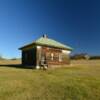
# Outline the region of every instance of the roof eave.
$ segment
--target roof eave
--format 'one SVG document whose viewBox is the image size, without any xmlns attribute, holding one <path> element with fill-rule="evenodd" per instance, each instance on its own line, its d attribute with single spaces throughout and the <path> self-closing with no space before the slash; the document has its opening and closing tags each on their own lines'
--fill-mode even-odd
<svg viewBox="0 0 100 100">
<path fill-rule="evenodd" d="M 68 50 L 72 51 L 74 49 L 70 48 L 58 47 L 56 46 L 48 45 L 40 43 L 34 43 L 37 45 L 43 46 L 52 47 L 60 49 Z"/>
<path fill-rule="evenodd" d="M 32 43 L 27 45 L 26 45 L 18 49 L 21 50 L 22 50 L 30 46 L 34 45 L 38 45 L 43 46 L 52 47 L 60 49 L 72 51 L 74 49 L 70 48 L 65 47 L 67 48 L 61 47 L 60 47 L 49 45 L 44 44 L 35 42 Z"/>
<path fill-rule="evenodd" d="M 35 45 L 35 42 L 32 42 L 34 43 L 28 44 L 18 49 L 21 50 L 30 46 Z"/>
</svg>

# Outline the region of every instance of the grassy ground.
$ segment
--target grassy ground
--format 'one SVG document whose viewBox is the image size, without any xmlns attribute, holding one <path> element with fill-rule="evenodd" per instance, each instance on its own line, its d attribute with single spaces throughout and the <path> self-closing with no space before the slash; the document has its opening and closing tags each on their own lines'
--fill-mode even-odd
<svg viewBox="0 0 100 100">
<path fill-rule="evenodd" d="M 25 69 L 3 66 L 0 67 L 0 100 L 100 100 L 100 61 L 94 61 L 95 62 L 94 66 L 93 64 L 90 64 L 94 62 L 92 61 L 91 62 L 89 61 L 82 61 L 79 64 L 76 62 L 80 62 L 80 61 L 72 61 L 72 65 L 66 68 L 50 69 L 46 71 L 40 70 Z"/>
</svg>

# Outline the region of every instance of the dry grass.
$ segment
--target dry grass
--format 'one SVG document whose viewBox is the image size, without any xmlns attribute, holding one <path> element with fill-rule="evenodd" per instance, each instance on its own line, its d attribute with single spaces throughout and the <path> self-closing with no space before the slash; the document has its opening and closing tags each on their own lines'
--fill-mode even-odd
<svg viewBox="0 0 100 100">
<path fill-rule="evenodd" d="M 40 70 L 24 69 L 9 67 L 5 66 L 1 66 L 0 69 L 0 100 L 100 100 L 100 61 L 72 61 L 72 65 L 68 67 L 64 68 L 54 69 L 50 69 L 46 71 Z"/>
<path fill-rule="evenodd" d="M 88 65 L 90 66 L 93 65 L 91 66 L 100 65 L 100 60 L 73 60 L 71 61 L 72 65 Z"/>
<path fill-rule="evenodd" d="M 0 65 L 4 65 L 17 64 L 21 64 L 21 60 L 19 59 L 17 60 L 0 60 Z"/>
</svg>

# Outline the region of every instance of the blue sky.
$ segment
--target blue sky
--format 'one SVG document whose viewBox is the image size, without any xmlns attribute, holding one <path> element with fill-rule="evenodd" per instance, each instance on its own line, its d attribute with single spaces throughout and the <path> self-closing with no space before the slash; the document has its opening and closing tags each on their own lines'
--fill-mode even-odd
<svg viewBox="0 0 100 100">
<path fill-rule="evenodd" d="M 21 57 L 21 54 L 18 48 L 24 45 L 33 41 L 44 34 L 45 33 L 47 33 L 49 37 L 68 45 L 74 48 L 73 53 L 82 53 L 84 52 L 93 55 L 100 55 L 100 44 L 99 46 L 100 40 L 100 1 L 98 0 L 0 0 L 0 54 L 1 54 L 5 57 L 9 58 L 16 57 Z"/>
</svg>

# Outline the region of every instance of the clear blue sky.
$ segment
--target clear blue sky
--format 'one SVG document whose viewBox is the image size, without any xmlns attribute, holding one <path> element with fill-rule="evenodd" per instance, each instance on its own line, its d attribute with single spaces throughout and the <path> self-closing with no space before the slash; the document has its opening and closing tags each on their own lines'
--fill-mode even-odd
<svg viewBox="0 0 100 100">
<path fill-rule="evenodd" d="M 42 34 L 47 33 L 49 37 L 59 41 L 70 46 L 74 49 L 73 53 L 79 53 L 83 52 L 88 53 L 94 55 L 100 55 L 100 6 L 100 0 L 0 0 L 0 54 L 1 54 L 5 57 L 11 58 L 12 57 L 21 57 L 20 52 L 18 49 L 19 47 L 31 42 L 41 36 Z"/>
</svg>

